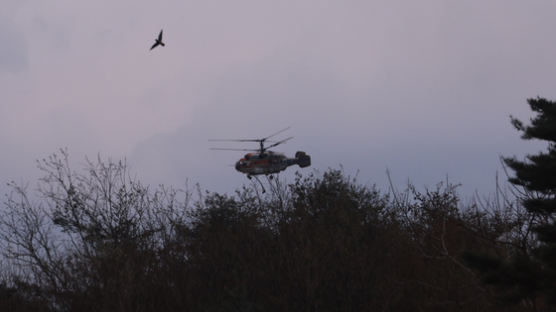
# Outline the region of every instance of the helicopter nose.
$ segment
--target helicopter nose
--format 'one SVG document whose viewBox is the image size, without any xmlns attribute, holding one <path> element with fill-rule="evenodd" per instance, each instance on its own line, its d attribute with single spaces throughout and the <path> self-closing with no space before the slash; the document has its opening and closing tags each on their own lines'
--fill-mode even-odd
<svg viewBox="0 0 556 312">
<path fill-rule="evenodd" d="M 240 161 L 237 161 L 235 165 L 235 169 L 238 171 L 240 171 Z"/>
</svg>

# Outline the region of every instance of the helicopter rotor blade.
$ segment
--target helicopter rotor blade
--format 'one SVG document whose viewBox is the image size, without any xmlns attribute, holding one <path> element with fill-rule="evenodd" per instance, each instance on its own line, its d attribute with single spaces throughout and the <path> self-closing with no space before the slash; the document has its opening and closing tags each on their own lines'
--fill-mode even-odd
<svg viewBox="0 0 556 312">
<path fill-rule="evenodd" d="M 289 129 L 290 129 L 290 127 L 286 127 L 288 128 L 285 128 L 266 137 L 261 139 L 260 141 L 264 141 L 263 142 L 267 140 L 268 138 L 273 137 Z"/>
<path fill-rule="evenodd" d="M 207 141 L 214 142 L 260 142 L 258 143 L 264 142 L 269 138 L 273 137 L 291 128 L 292 127 L 287 127 L 266 137 L 259 139 L 210 139 Z"/>
<path fill-rule="evenodd" d="M 260 142 L 260 140 L 258 139 L 210 139 L 207 141 L 214 142 Z"/>
<path fill-rule="evenodd" d="M 268 149 L 276 146 L 286 142 L 287 141 L 294 138 L 292 137 L 294 136 L 292 136 L 277 142 L 268 146 L 263 149 L 266 150 Z"/>
<path fill-rule="evenodd" d="M 258 149 L 245 149 L 229 148 L 210 148 L 210 150 L 220 150 L 237 151 L 258 151 Z"/>
</svg>

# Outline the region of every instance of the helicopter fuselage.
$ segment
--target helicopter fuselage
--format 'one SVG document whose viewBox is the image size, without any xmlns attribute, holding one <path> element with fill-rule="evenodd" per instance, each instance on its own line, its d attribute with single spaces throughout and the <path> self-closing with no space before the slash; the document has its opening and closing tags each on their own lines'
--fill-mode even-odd
<svg viewBox="0 0 556 312">
<path fill-rule="evenodd" d="M 297 152 L 295 158 L 288 158 L 283 154 L 270 151 L 266 151 L 262 153 L 249 153 L 235 163 L 235 169 L 249 176 L 265 174 L 265 175 L 277 173 L 284 170 L 288 167 L 297 164 L 301 167 L 306 167 L 310 165 L 310 157 L 303 152 Z"/>
</svg>

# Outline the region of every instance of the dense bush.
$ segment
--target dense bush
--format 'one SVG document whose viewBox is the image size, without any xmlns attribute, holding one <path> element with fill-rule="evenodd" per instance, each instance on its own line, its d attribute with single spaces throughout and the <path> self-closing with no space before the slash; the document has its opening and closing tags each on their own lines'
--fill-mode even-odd
<svg viewBox="0 0 556 312">
<path fill-rule="evenodd" d="M 382 193 L 372 186 L 366 186 L 334 169 L 321 175 L 298 176 L 294 183 L 286 185 L 280 180 L 269 181 L 269 192 L 262 194 L 256 186 L 245 187 L 232 196 L 194 190 L 150 189 L 129 176 L 125 163 L 90 161 L 82 174 L 69 169 L 66 152 L 39 162 L 45 175 L 40 184 L 39 199 L 32 201 L 29 191 L 15 184 L 0 218 L 0 241 L 4 258 L 12 269 L 3 273 L 4 283 L 0 285 L 0 309 L 17 311 L 231 311 L 360 311 L 364 310 L 413 311 L 507 311 L 509 307 L 499 305 L 492 290 L 481 285 L 474 272 L 462 264 L 461 256 L 465 250 L 486 250 L 500 255 L 511 252 L 516 232 L 524 228 L 518 217 L 508 216 L 503 209 L 490 214 L 471 205 L 463 208 L 453 185 L 439 185 L 437 189 L 420 192 L 410 187 L 405 191 Z"/>
</svg>

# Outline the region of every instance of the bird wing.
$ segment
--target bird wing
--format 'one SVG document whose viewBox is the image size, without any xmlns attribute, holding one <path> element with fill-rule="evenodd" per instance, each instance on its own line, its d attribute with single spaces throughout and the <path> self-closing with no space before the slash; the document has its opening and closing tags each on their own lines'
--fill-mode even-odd
<svg viewBox="0 0 556 312">
<path fill-rule="evenodd" d="M 159 34 L 158 39 L 160 41 L 162 41 L 163 30 L 161 30 Z"/>
<path fill-rule="evenodd" d="M 155 47 L 159 45 L 159 42 L 158 41 L 154 43 L 150 49 L 151 50 L 155 48 Z"/>
</svg>

